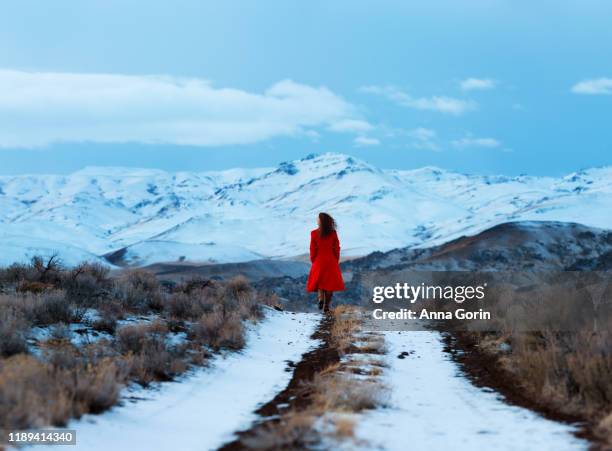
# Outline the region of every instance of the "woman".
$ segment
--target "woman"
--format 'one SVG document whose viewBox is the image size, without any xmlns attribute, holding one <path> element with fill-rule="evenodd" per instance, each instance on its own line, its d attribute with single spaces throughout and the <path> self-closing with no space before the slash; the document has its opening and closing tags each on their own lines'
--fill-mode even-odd
<svg viewBox="0 0 612 451">
<path fill-rule="evenodd" d="M 312 264 L 307 284 L 307 292 L 318 292 L 319 309 L 323 309 L 325 313 L 329 312 L 333 291 L 340 291 L 344 290 L 344 284 L 339 266 L 340 250 L 339 240 L 336 231 L 336 224 L 333 218 L 327 213 L 319 213 L 318 218 L 318 228 L 311 231 L 310 252 L 310 259 Z"/>
</svg>

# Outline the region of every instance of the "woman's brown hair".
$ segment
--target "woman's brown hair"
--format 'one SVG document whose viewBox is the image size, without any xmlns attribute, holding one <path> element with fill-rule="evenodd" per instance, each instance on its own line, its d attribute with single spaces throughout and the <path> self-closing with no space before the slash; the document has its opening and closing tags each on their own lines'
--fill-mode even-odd
<svg viewBox="0 0 612 451">
<path fill-rule="evenodd" d="M 336 223 L 332 216 L 326 213 L 320 212 L 318 216 L 320 223 L 319 232 L 321 237 L 324 237 L 336 230 Z"/>
</svg>

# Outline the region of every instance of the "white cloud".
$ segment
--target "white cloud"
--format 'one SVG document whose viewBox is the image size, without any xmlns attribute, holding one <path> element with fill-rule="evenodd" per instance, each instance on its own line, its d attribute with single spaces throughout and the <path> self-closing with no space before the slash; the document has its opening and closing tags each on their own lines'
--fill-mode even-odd
<svg viewBox="0 0 612 451">
<path fill-rule="evenodd" d="M 332 123 L 329 127 L 329 130 L 337 132 L 355 132 L 360 133 L 369 131 L 373 129 L 373 126 L 369 123 L 365 121 L 357 119 L 347 119 Z"/>
<path fill-rule="evenodd" d="M 402 106 L 420 110 L 424 110 L 435 111 L 448 114 L 459 115 L 463 114 L 476 108 L 476 104 L 472 101 L 443 96 L 424 97 L 416 98 L 397 88 L 392 86 L 366 86 L 361 88 L 362 92 L 380 95 Z"/>
<path fill-rule="evenodd" d="M 362 147 L 377 146 L 381 144 L 379 140 L 378 139 L 365 136 L 358 136 L 353 140 L 354 144 L 358 147 Z"/>
<path fill-rule="evenodd" d="M 501 146 L 501 142 L 496 139 L 488 137 L 480 137 L 482 138 L 468 136 L 461 139 L 452 141 L 453 146 L 460 148 L 497 148 Z"/>
<path fill-rule="evenodd" d="M 409 136 L 413 138 L 412 146 L 418 149 L 433 150 L 439 150 L 439 147 L 436 141 L 437 139 L 437 134 L 434 130 L 422 127 L 418 127 L 408 132 Z"/>
<path fill-rule="evenodd" d="M 465 91 L 476 90 L 490 90 L 495 88 L 497 84 L 496 80 L 485 78 L 487 79 L 472 78 L 468 78 L 460 81 L 460 88 Z"/>
<path fill-rule="evenodd" d="M 612 78 L 599 78 L 597 79 L 590 79 L 581 81 L 573 86 L 571 89 L 572 92 L 578 94 L 601 95 L 612 95 Z"/>
<path fill-rule="evenodd" d="M 287 80 L 279 81 L 261 94 L 238 89 L 213 87 L 207 80 L 157 76 L 137 76 L 113 74 L 46 73 L 0 70 L 0 147 L 29 147 L 42 146 L 55 142 L 131 142 L 213 146 L 254 143 L 278 136 L 304 136 L 310 131 L 326 129 L 345 132 L 364 132 L 369 124 L 359 118 L 355 107 L 325 87 L 314 87 Z"/>
</svg>

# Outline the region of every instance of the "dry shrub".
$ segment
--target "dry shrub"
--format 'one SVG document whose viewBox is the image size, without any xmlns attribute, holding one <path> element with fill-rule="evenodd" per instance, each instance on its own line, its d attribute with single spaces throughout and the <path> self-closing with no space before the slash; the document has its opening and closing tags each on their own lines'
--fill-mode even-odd
<svg viewBox="0 0 612 451">
<path fill-rule="evenodd" d="M 61 290 L 52 290 L 37 295 L 32 293 L 22 294 L 0 295 L 0 311 L 12 310 L 16 314 L 32 325 L 45 326 L 57 323 L 69 323 L 79 319 L 78 311 L 74 307 L 65 297 L 65 293 Z"/>
<path fill-rule="evenodd" d="M 106 332 L 112 335 L 115 333 L 117 325 L 117 317 L 107 312 L 101 313 L 100 317 L 92 324 L 93 329 L 100 332 Z"/>
<path fill-rule="evenodd" d="M 28 355 L 18 355 L 0 361 L 0 427 L 10 430 L 23 429 L 31 427 L 42 427 L 48 425 L 63 425 L 72 414 L 72 403 L 69 392 L 65 389 L 65 385 L 57 376 L 51 367 Z"/>
<path fill-rule="evenodd" d="M 202 366 L 206 365 L 209 358 L 210 358 L 210 354 L 207 350 L 202 348 L 199 346 L 195 346 L 194 349 L 190 349 L 188 353 L 189 357 L 189 362 L 194 365 L 198 366 Z"/>
<path fill-rule="evenodd" d="M 122 303 L 125 309 L 134 311 L 161 310 L 164 304 L 164 297 L 159 282 L 152 272 L 140 269 L 126 271 L 114 282 L 113 293 L 114 297 Z"/>
<path fill-rule="evenodd" d="M 187 320 L 199 320 L 203 315 L 210 314 L 215 310 L 222 309 L 224 317 L 234 313 L 241 319 L 247 319 L 256 320 L 261 318 L 261 310 L 256 294 L 246 279 L 240 275 L 223 284 L 202 279 L 195 279 L 185 282 L 175 291 L 165 304 L 165 311 L 170 317 Z"/>
<path fill-rule="evenodd" d="M 125 380 L 125 368 L 114 359 L 109 357 L 91 359 L 91 354 L 81 352 L 72 345 L 64 343 L 45 350 L 45 360 L 41 361 L 27 355 L 19 355 L 0 361 L 0 428 L 11 429 L 21 429 L 51 425 L 64 426 L 69 418 L 78 417 L 85 413 L 97 413 L 107 409 L 117 402 L 121 385 Z"/>
<path fill-rule="evenodd" d="M 35 292 L 40 292 L 50 287 L 57 287 L 61 284 L 62 274 L 66 271 L 57 255 L 52 255 L 47 257 L 37 256 L 33 257 L 29 264 L 15 263 L 4 269 L 0 270 L 0 284 L 4 285 L 8 284 L 23 285 L 25 291 L 29 291 L 27 282 L 32 283 L 29 287 Z"/>
<path fill-rule="evenodd" d="M 612 322 L 610 318 L 609 287 L 609 276 L 595 272 L 567 272 L 549 275 L 535 272 L 529 274 L 528 286 L 521 280 L 513 284 L 502 284 L 491 291 L 492 315 L 498 319 L 493 328 L 499 331 L 494 333 L 474 332 L 466 335 L 467 339 L 475 343 L 479 351 L 495 358 L 500 367 L 511 374 L 524 395 L 539 404 L 566 414 L 582 417 L 594 426 L 601 422 L 603 414 L 612 410 Z M 468 330 L 478 331 L 478 322 L 472 321 L 468 323 Z"/>
<path fill-rule="evenodd" d="M 27 293 L 40 294 L 54 289 L 55 287 L 53 284 L 36 281 L 32 281 L 24 280 L 17 285 L 16 290 L 19 293 Z"/>
<path fill-rule="evenodd" d="M 512 336 L 512 352 L 500 360 L 504 367 L 516 375 L 530 395 L 566 413 L 585 415 L 591 417 L 612 406 L 612 382 L 610 378 L 612 371 L 612 356 L 605 336 L 583 332 L 557 334 L 550 332 L 544 334 L 518 333 Z"/>
<path fill-rule="evenodd" d="M 187 370 L 189 364 L 204 365 L 210 354 L 208 348 L 241 349 L 245 342 L 243 320 L 260 318 L 258 297 L 245 278 L 239 277 L 226 283 L 194 280 L 182 285 L 179 289 L 162 287 L 152 273 L 141 270 L 127 270 L 112 280 L 106 267 L 87 262 L 72 269 L 63 268 L 56 258 L 35 258 L 30 265 L 14 265 L 0 271 L 0 353 L 4 358 L 0 359 L 0 428 L 19 429 L 51 425 L 64 425 L 68 419 L 89 412 L 101 412 L 117 402 L 121 386 L 130 379 L 145 385 L 152 381 L 169 380 Z M 96 308 L 100 317 L 91 324 L 95 330 L 115 333 L 115 338 L 109 341 L 103 339 L 91 344 L 77 346 L 71 343 L 67 324 L 81 321 L 86 308 Z M 38 358 L 24 354 L 27 350 L 26 336 L 32 325 L 51 326 L 53 338 L 39 345 L 42 352 Z M 127 312 L 147 313 L 152 310 L 160 311 L 161 320 L 152 323 L 117 328 L 117 320 L 124 317 Z M 175 329 L 188 330 L 193 341 L 169 347 L 167 323 L 172 323 Z"/>
<path fill-rule="evenodd" d="M 201 289 L 194 289 L 188 293 L 180 292 L 173 293 L 166 303 L 165 308 L 166 313 L 172 318 L 188 320 L 195 320 L 201 317 L 203 313 L 208 313 L 212 312 L 215 306 L 221 303 L 219 294 L 217 289 L 211 288 L 205 288 Z"/>
<path fill-rule="evenodd" d="M 111 286 L 111 282 L 109 278 L 109 269 L 101 264 L 84 262 L 80 264 L 71 270 L 63 273 L 61 285 L 66 292 L 67 298 L 76 304 L 88 307 L 95 307 L 98 301 L 105 296 L 107 296 Z"/>
<path fill-rule="evenodd" d="M 237 313 L 241 319 L 247 319 L 256 320 L 261 318 L 262 313 L 255 292 L 248 281 L 244 276 L 239 275 L 231 279 L 225 286 L 224 300 L 224 308 Z"/>
<path fill-rule="evenodd" d="M 13 310 L 0 308 L 0 357 L 8 357 L 18 353 L 27 353 L 27 347 L 26 336 L 29 326 L 23 317 Z"/>
<path fill-rule="evenodd" d="M 503 369 L 511 373 L 521 388 L 522 393 L 539 403 L 564 413 L 585 418 L 591 422 L 594 433 L 612 446 L 612 419 L 603 416 L 612 409 L 612 334 L 608 331 L 596 334 L 590 330 L 574 332 L 512 332 L 508 331 L 495 334 L 473 333 L 469 336 L 477 343 L 482 351 L 495 357 Z"/>
<path fill-rule="evenodd" d="M 122 304 L 118 301 L 114 299 L 106 299 L 98 303 L 98 313 L 99 317 L 93 322 L 92 326 L 95 331 L 106 332 L 112 335 L 116 330 L 118 320 L 123 318 L 125 313 Z"/>
<path fill-rule="evenodd" d="M 165 306 L 165 309 L 168 315 L 173 318 L 188 319 L 193 317 L 195 309 L 193 303 L 193 297 L 185 293 L 179 292 L 173 294 L 168 300 Z"/>
<path fill-rule="evenodd" d="M 165 340 L 167 333 L 167 329 L 162 322 L 158 321 L 151 323 L 126 326 L 120 328 L 117 332 L 116 340 L 119 351 L 124 354 L 131 353 L 137 354 L 143 351 L 147 345 L 151 344 L 164 343 L 165 347 Z"/>
<path fill-rule="evenodd" d="M 55 254 L 48 257 L 36 256 L 32 258 L 31 265 L 34 271 L 34 280 L 55 285 L 60 285 L 62 273 L 65 270 L 61 261 L 58 256 Z"/>
<path fill-rule="evenodd" d="M 180 292 L 186 294 L 190 294 L 194 291 L 198 290 L 202 290 L 213 286 L 214 282 L 209 279 L 204 278 L 199 276 L 194 276 L 189 279 L 184 281 L 175 287 L 175 292 Z"/>
<path fill-rule="evenodd" d="M 0 269 L 0 285 L 14 285 L 24 280 L 33 280 L 35 276 L 35 272 L 31 265 L 24 264 L 20 263 L 15 263 L 7 267 Z"/>
<path fill-rule="evenodd" d="M 577 389 L 577 395 L 581 404 L 585 407 L 589 415 L 599 415 L 603 409 L 610 409 L 612 405 L 612 353 L 612 348 L 608 347 L 605 351 L 597 352 L 599 337 L 591 335 L 582 337 L 579 335 L 575 341 L 575 351 L 565 356 L 565 360 L 569 373 L 570 384 L 575 385 Z"/>
<path fill-rule="evenodd" d="M 228 294 L 232 297 L 236 299 L 247 299 L 251 297 L 253 293 L 253 290 L 248 280 L 243 275 L 239 275 L 232 278 L 227 284 L 226 289 Z"/>
<path fill-rule="evenodd" d="M 166 344 L 167 330 L 165 325 L 159 321 L 154 323 L 123 327 L 117 330 L 116 337 L 117 350 L 129 358 L 129 375 L 141 384 L 146 385 L 153 381 L 168 381 L 187 370 L 187 365 L 182 359 L 186 349 L 178 348 L 170 350 Z"/>
<path fill-rule="evenodd" d="M 36 297 L 33 314 L 35 324 L 41 326 L 49 325 L 60 322 L 67 323 L 72 322 L 75 316 L 75 312 L 72 306 L 65 296 L 64 292 L 60 290 L 54 290 L 42 294 Z"/>
<path fill-rule="evenodd" d="M 108 346 L 100 343 L 79 348 L 68 342 L 58 342 L 47 347 L 44 354 L 45 360 L 53 370 L 53 375 L 63 383 L 62 390 L 68 394 L 72 404 L 71 416 L 78 417 L 85 413 L 99 413 L 109 408 L 118 401 L 121 386 L 126 380 L 127 373 L 126 368 L 122 361 L 110 353 Z"/>
<path fill-rule="evenodd" d="M 43 352 L 43 361 L 50 364 L 54 369 L 61 370 L 72 370 L 77 368 L 83 364 L 83 358 L 81 353 L 78 348 L 69 342 L 46 342 L 42 348 Z"/>
<path fill-rule="evenodd" d="M 146 386 L 155 381 L 169 381 L 186 371 L 187 365 L 180 357 L 175 356 L 166 349 L 156 349 L 153 347 L 147 347 L 144 351 L 138 354 L 128 356 L 129 370 L 129 376 L 141 385 Z"/>
<path fill-rule="evenodd" d="M 37 300 L 36 296 L 29 294 L 0 294 L 0 312 L 5 312 L 9 311 L 22 318 L 31 326 L 34 322 L 35 318 L 34 311 Z"/>
<path fill-rule="evenodd" d="M 81 369 L 75 376 L 75 384 L 73 390 L 75 409 L 78 415 L 84 413 L 99 413 L 113 406 L 118 400 L 121 387 L 118 382 L 124 378 L 121 369 L 114 360 L 110 358 L 106 358 L 94 367 L 90 366 Z"/>
<path fill-rule="evenodd" d="M 236 314 L 231 314 L 225 315 L 222 309 L 219 308 L 211 313 L 202 315 L 200 319 L 193 325 L 191 333 L 194 340 L 201 344 L 209 346 L 214 349 L 219 349 L 223 348 L 237 350 L 245 346 L 244 328 L 240 317 Z"/>
</svg>

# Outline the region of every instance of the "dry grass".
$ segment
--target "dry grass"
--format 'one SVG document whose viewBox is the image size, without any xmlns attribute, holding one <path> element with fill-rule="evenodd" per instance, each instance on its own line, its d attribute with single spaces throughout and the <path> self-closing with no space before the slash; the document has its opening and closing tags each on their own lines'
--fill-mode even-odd
<svg viewBox="0 0 612 451">
<path fill-rule="evenodd" d="M 286 414 L 281 417 L 278 422 L 268 423 L 265 426 L 258 428 L 253 436 L 242 437 L 241 441 L 248 449 L 259 450 L 300 449 L 306 449 L 315 445 L 320 441 L 320 437 L 314 426 L 317 417 L 311 411 L 300 411 Z"/>
<path fill-rule="evenodd" d="M 37 258 L 27 265 L 14 265 L 0 270 L 0 428 L 19 429 L 41 426 L 65 424 L 68 419 L 90 412 L 95 413 L 105 410 L 117 402 L 121 387 L 130 380 L 146 385 L 152 382 L 169 380 L 183 373 L 192 365 L 205 365 L 210 355 L 210 349 L 240 349 L 245 343 L 243 321 L 257 321 L 262 315 L 260 304 L 264 298 L 253 290 L 245 278 L 239 277 L 227 282 L 220 281 L 190 280 L 174 288 L 161 285 L 152 273 L 141 270 L 130 270 L 111 277 L 107 269 L 99 265 L 86 263 L 73 268 L 64 268 L 56 258 L 44 259 Z M 72 333 L 67 325 L 75 322 L 95 330 L 110 333 L 110 339 L 99 340 L 93 344 L 76 346 L 71 343 Z M 30 355 L 26 338 L 33 326 L 49 327 L 51 338 L 39 344 L 40 354 Z M 118 327 L 118 321 L 128 316 L 151 315 L 158 319 L 149 323 Z M 173 345 L 169 344 L 169 330 L 187 332 L 188 341 Z M 95 310 L 98 318 L 91 324 L 82 320 L 86 309 Z"/>
<path fill-rule="evenodd" d="M 612 332 L 612 324 L 601 324 L 603 316 L 599 318 L 598 330 L 594 330 L 591 324 L 585 324 L 581 329 L 565 332 L 553 331 L 550 327 L 537 331 L 517 331 L 512 325 L 521 321 L 520 314 L 544 318 L 553 310 L 556 316 L 552 324 L 560 324 L 574 314 L 572 310 L 554 309 L 549 298 L 522 313 L 516 309 L 508 320 L 500 313 L 499 333 L 473 332 L 469 335 L 482 352 L 494 356 L 501 367 L 513 376 L 521 388 L 522 393 L 538 403 L 562 413 L 584 418 L 592 424 L 594 433 L 607 444 L 612 446 L 612 431 L 609 418 L 612 413 Z M 556 302 L 561 305 L 576 303 L 567 301 L 562 296 L 579 296 L 575 291 L 555 292 Z"/>
<path fill-rule="evenodd" d="M 375 378 L 361 379 L 357 379 L 346 373 L 335 371 L 320 374 L 316 376 L 312 383 L 314 390 L 313 404 L 318 411 L 325 412 L 357 413 L 365 410 L 372 409 L 384 404 L 385 398 L 385 386 Z"/>
<path fill-rule="evenodd" d="M 244 329 L 240 317 L 236 314 L 225 314 L 222 309 L 218 309 L 209 314 L 204 314 L 192 328 L 193 339 L 197 342 L 215 349 L 227 348 L 228 349 L 240 349 L 245 345 L 244 336 Z"/>
<path fill-rule="evenodd" d="M 183 360 L 185 349 L 181 348 L 169 348 L 166 340 L 168 332 L 167 327 L 160 320 L 153 323 L 122 327 L 118 330 L 116 336 L 116 347 L 121 354 L 128 357 L 129 365 L 129 374 L 131 378 L 141 384 L 146 385 L 154 381 L 163 381 L 170 380 L 187 370 L 187 365 Z"/>
<path fill-rule="evenodd" d="M 612 411 L 612 356 L 610 352 L 610 335 L 581 332 L 560 334 L 550 332 L 541 334 L 525 333 L 510 334 L 511 351 L 500 356 L 499 360 L 505 369 L 513 373 L 531 396 L 565 413 L 597 419 L 606 412 Z"/>
<path fill-rule="evenodd" d="M 452 334 L 453 327 L 477 346 L 480 352 L 494 358 L 501 369 L 507 373 L 522 395 L 539 405 L 560 413 L 582 418 L 592 425 L 592 430 L 612 448 L 612 435 L 606 419 L 612 412 L 612 310 L 610 302 L 612 291 L 608 272 L 535 272 L 486 272 L 489 286 L 484 304 L 462 304 L 467 310 L 481 307 L 491 312 L 492 321 L 466 320 L 448 324 Z M 440 285 L 453 285 L 453 272 L 448 275 L 441 272 L 436 283 Z M 438 308 L 452 310 L 457 306 L 443 302 Z M 478 276 L 483 280 L 483 273 Z"/>
<path fill-rule="evenodd" d="M 256 429 L 254 434 L 241 438 L 242 443 L 249 449 L 267 450 L 320 448 L 323 438 L 333 441 L 354 440 L 355 414 L 385 405 L 388 394 L 387 389 L 377 376 L 381 374 L 379 370 L 371 377 L 359 378 L 354 375 L 348 363 L 336 362 L 320 370 L 313 379 L 302 387 L 303 395 L 308 397 L 310 403 L 299 408 L 295 407 L 282 414 L 277 421 L 268 422 Z M 360 334 L 361 321 L 359 319 L 360 312 L 353 307 L 341 306 L 334 309 L 334 322 L 331 328 L 330 343 L 341 355 L 350 353 L 356 349 L 352 344 Z M 378 339 L 378 336 L 368 336 L 365 340 Z"/>
<path fill-rule="evenodd" d="M 346 305 L 341 305 L 333 309 L 334 321 L 331 331 L 331 340 L 333 345 L 337 348 L 341 355 L 346 353 L 351 347 L 355 339 L 355 334 L 361 324 L 358 315 L 358 311 L 355 307 Z"/>
<path fill-rule="evenodd" d="M 162 289 L 157 279 L 154 274 L 148 271 L 139 269 L 125 271 L 114 283 L 112 291 L 113 298 L 119 300 L 126 310 L 133 311 L 146 312 L 151 310 L 158 311 L 162 309 L 164 304 Z"/>
<path fill-rule="evenodd" d="M 594 429 L 595 434 L 603 439 L 607 439 L 609 441 L 606 443 L 610 444 L 610 437 L 612 437 L 612 412 L 611 412 L 601 418 L 598 422 Z"/>
<path fill-rule="evenodd" d="M 9 357 L 16 354 L 27 352 L 27 347 L 26 336 L 28 328 L 28 323 L 17 313 L 13 310 L 5 309 L 7 310 L 0 310 L 0 357 Z"/>
<path fill-rule="evenodd" d="M 52 368 L 30 356 L 18 355 L 0 362 L 0 426 L 4 429 L 12 430 L 30 427 L 41 427 L 47 425 L 61 425 L 70 417 L 72 408 L 68 390 L 63 389 L 61 382 L 55 375 Z"/>
<path fill-rule="evenodd" d="M 386 353 L 387 351 L 384 339 L 382 336 L 369 336 L 359 341 L 357 348 L 358 352 L 369 354 L 377 354 L 381 355 Z"/>
<path fill-rule="evenodd" d="M 342 440 L 346 440 L 346 439 L 354 437 L 355 433 L 355 421 L 350 418 L 337 418 L 335 421 L 335 433 L 338 438 Z"/>
<path fill-rule="evenodd" d="M 482 352 L 494 356 L 501 368 L 511 374 L 520 387 L 522 394 L 539 403 L 562 413 L 585 418 L 593 425 L 593 432 L 603 441 L 612 447 L 612 381 L 612 370 L 612 334 L 608 332 L 594 334 L 590 331 L 561 333 L 549 331 L 537 332 L 507 332 L 489 333 L 474 332 L 470 334 L 471 339 L 477 344 Z"/>
<path fill-rule="evenodd" d="M 42 362 L 28 355 L 19 355 L 0 361 L 0 428 L 11 430 L 51 425 L 62 426 L 72 417 L 78 417 L 85 413 L 96 413 L 107 409 L 117 402 L 120 388 L 121 369 L 113 359 L 105 358 L 93 364 L 82 359 L 82 356 L 65 354 L 53 363 Z"/>
</svg>

